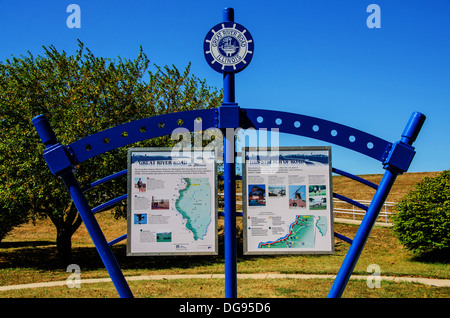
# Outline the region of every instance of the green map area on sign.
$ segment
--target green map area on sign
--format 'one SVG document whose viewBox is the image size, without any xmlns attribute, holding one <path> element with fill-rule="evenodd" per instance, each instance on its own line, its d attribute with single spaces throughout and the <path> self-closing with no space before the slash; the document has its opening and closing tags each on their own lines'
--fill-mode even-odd
<svg viewBox="0 0 450 318">
<path fill-rule="evenodd" d="M 310 215 L 297 215 L 295 220 L 289 227 L 289 232 L 284 236 L 278 239 L 273 241 L 263 242 L 259 243 L 258 248 L 315 248 L 315 235 L 314 220 L 314 216 Z"/>
<path fill-rule="evenodd" d="M 176 209 L 186 221 L 185 227 L 193 233 L 194 240 L 203 239 L 207 233 L 209 225 L 212 221 L 211 216 L 211 190 L 208 178 L 183 178 L 187 185 L 184 189 L 179 190 L 179 196 L 175 203 Z"/>
<path fill-rule="evenodd" d="M 318 229 L 321 235 L 324 236 L 327 234 L 328 226 L 327 217 L 323 216 L 319 216 L 318 219 L 317 223 L 316 221 L 316 226 Z"/>
</svg>

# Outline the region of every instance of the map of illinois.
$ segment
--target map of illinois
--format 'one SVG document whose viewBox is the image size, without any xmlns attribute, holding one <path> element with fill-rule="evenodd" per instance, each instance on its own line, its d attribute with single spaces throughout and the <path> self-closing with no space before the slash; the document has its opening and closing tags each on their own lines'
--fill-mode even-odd
<svg viewBox="0 0 450 318">
<path fill-rule="evenodd" d="M 208 178 L 183 178 L 183 180 L 186 185 L 184 188 L 179 190 L 179 196 L 175 203 L 176 209 L 182 216 L 186 220 L 185 224 L 186 228 L 192 232 L 194 240 L 203 239 L 208 232 L 208 228 L 212 220 L 211 217 L 211 190 Z"/>
</svg>

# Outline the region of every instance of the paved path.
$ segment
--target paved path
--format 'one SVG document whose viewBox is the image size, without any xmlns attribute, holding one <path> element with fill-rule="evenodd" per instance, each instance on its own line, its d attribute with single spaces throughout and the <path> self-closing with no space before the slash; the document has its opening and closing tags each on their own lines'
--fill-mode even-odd
<svg viewBox="0 0 450 318">
<path fill-rule="evenodd" d="M 337 275 L 316 275 L 294 274 L 261 273 L 263 274 L 238 274 L 237 279 L 334 279 Z M 126 277 L 126 281 L 158 280 L 189 279 L 224 279 L 225 275 L 223 274 L 200 274 L 192 275 L 185 274 L 181 275 L 152 275 L 134 276 Z M 415 278 L 409 277 L 395 277 L 381 276 L 381 279 L 386 281 L 401 282 L 410 282 L 423 284 L 438 287 L 450 287 L 450 280 L 440 279 Z M 0 291 L 4 291 L 20 289 L 61 286 L 65 286 L 68 281 L 56 281 L 52 282 L 48 282 L 16 285 L 0 286 Z M 81 284 L 96 283 L 111 282 L 111 278 L 100 278 L 96 279 L 81 279 Z M 351 279 L 366 280 L 368 276 L 351 275 Z"/>
</svg>

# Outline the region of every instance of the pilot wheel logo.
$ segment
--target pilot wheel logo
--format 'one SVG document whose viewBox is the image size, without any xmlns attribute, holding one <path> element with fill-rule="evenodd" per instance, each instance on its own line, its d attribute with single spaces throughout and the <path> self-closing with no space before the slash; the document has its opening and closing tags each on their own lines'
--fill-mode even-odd
<svg viewBox="0 0 450 318">
<path fill-rule="evenodd" d="M 209 65 L 215 70 L 220 73 L 229 72 L 236 73 L 244 69 L 251 61 L 253 54 L 254 44 L 250 32 L 241 25 L 234 22 L 224 22 L 213 27 L 208 33 L 205 38 L 204 45 L 204 51 L 205 57 Z"/>
</svg>

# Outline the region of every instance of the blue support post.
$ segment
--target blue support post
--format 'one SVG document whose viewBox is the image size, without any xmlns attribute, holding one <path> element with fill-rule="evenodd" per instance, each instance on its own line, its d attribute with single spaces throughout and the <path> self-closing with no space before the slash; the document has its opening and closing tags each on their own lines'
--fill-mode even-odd
<svg viewBox="0 0 450 318">
<path fill-rule="evenodd" d="M 105 266 L 115 286 L 118 293 L 121 298 L 133 298 L 133 295 L 112 251 L 96 219 L 91 211 L 90 207 L 72 171 L 61 175 L 61 177 L 65 184 L 80 215 Z"/>
<path fill-rule="evenodd" d="M 220 128 L 233 128 L 233 134 L 228 134 L 224 133 L 224 208 L 225 215 L 224 220 L 225 271 L 225 298 L 237 298 L 237 271 L 236 226 L 236 194 L 235 171 L 235 151 L 233 119 L 237 118 L 232 114 L 239 116 L 237 105 L 235 103 L 235 74 L 226 72 L 223 75 L 224 99 L 219 111 L 219 124 Z M 224 22 L 234 22 L 234 10 L 231 8 L 225 8 L 223 14 Z M 230 114 L 234 118 L 230 118 Z"/>
<path fill-rule="evenodd" d="M 386 171 L 381 181 L 369 207 L 360 225 L 356 234 L 330 290 L 327 298 L 336 298 L 341 296 L 354 269 L 375 222 L 382 207 L 397 176 L 406 171 L 414 155 L 414 149 L 411 145 L 415 140 L 425 120 L 425 116 L 415 111 L 412 115 L 403 133 L 400 141 L 395 144 L 385 162 L 384 167 Z M 394 149 L 402 149 L 398 152 Z"/>
<path fill-rule="evenodd" d="M 224 187 L 224 210 L 225 214 L 224 221 L 225 270 L 225 298 L 237 298 L 237 268 L 236 217 L 236 198 L 235 179 L 234 146 L 234 140 L 229 140 L 235 136 L 227 138 L 224 139 Z"/>
<path fill-rule="evenodd" d="M 79 213 L 108 272 L 118 292 L 120 297 L 132 299 L 133 295 L 113 254 L 94 215 L 72 170 L 73 168 L 72 163 L 73 159 L 71 159 L 66 148 L 58 143 L 55 135 L 46 117 L 41 115 L 35 117 L 32 121 L 42 141 L 47 147 L 44 153 L 44 157 L 46 160 L 52 173 L 62 178 Z"/>
</svg>

